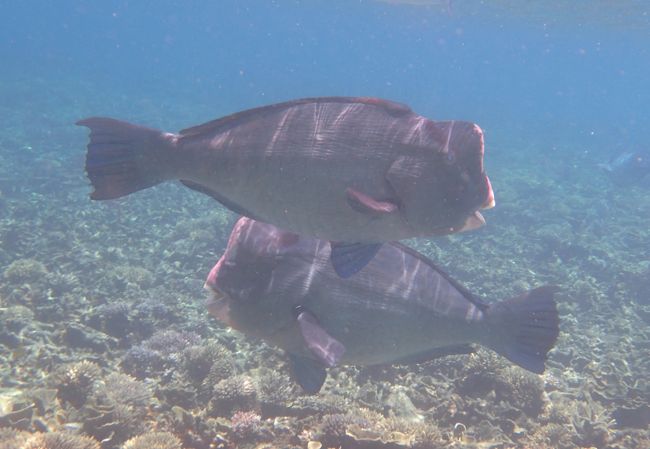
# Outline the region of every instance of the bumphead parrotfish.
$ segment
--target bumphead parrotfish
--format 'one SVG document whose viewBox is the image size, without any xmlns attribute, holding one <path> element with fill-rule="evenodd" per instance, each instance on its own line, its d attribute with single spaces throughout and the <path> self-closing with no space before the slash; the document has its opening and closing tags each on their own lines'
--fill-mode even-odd
<svg viewBox="0 0 650 449">
<path fill-rule="evenodd" d="M 433 121 L 416 114 L 408 106 L 373 98 L 326 97 L 297 100 L 244 111 L 172 134 L 107 118 L 87 118 L 77 123 L 91 129 L 86 160 L 86 172 L 94 188 L 91 198 L 98 200 L 117 198 L 168 180 L 177 179 L 190 188 L 209 195 L 234 212 L 301 234 L 332 241 L 332 261 L 340 276 L 350 277 L 372 258 L 383 242 L 423 236 L 442 235 L 476 228 L 485 223 L 478 210 L 494 206 L 494 195 L 483 165 L 483 133 L 477 125 L 462 121 Z"/>
<path fill-rule="evenodd" d="M 633 152 L 629 151 L 618 155 L 607 163 L 598 164 L 598 167 L 608 172 L 613 180 L 620 184 L 635 184 L 650 178 L 650 152 Z"/>
<path fill-rule="evenodd" d="M 383 244 L 376 256 L 354 276 L 347 279 L 339 278 L 329 262 L 330 245 L 325 241 L 300 236 L 248 218 L 241 218 L 233 228 L 226 251 L 208 275 L 205 287 L 210 293 L 208 308 L 211 314 L 227 325 L 247 335 L 260 338 L 286 351 L 290 358 L 295 379 L 308 392 L 319 392 L 326 376 L 326 368 L 342 364 L 366 365 L 418 363 L 445 355 L 470 353 L 474 343 L 490 348 L 521 367 L 536 373 L 542 373 L 548 351 L 553 347 L 559 332 L 558 312 L 553 298 L 556 288 L 548 286 L 538 288 L 504 301 L 488 304 L 472 294 L 421 254 L 398 243 Z"/>
</svg>

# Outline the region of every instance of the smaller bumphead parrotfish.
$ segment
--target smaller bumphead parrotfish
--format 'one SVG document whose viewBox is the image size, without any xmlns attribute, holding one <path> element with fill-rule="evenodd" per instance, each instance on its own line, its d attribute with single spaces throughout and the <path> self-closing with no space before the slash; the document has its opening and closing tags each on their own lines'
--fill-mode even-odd
<svg viewBox="0 0 650 449">
<path fill-rule="evenodd" d="M 383 242 L 471 230 L 485 224 L 479 210 L 494 206 L 494 195 L 483 165 L 484 142 L 482 130 L 474 123 L 459 121 L 433 121 L 417 114 L 405 105 L 375 98 L 324 97 L 303 99 L 247 110 L 172 134 L 107 118 L 87 118 L 77 123 L 91 129 L 86 160 L 86 172 L 94 188 L 91 198 L 101 200 L 121 197 L 168 180 L 179 180 L 188 187 L 208 195 L 236 213 L 275 225 L 290 231 L 332 241 L 332 262 L 340 276 L 350 277 L 371 259 Z"/>
<path fill-rule="evenodd" d="M 210 293 L 208 307 L 211 314 L 225 324 L 250 336 L 260 338 L 286 351 L 290 358 L 294 377 L 306 392 L 319 392 L 326 377 L 326 368 L 342 364 L 367 365 L 419 363 L 444 355 L 471 353 L 473 342 L 490 348 L 523 368 L 536 373 L 542 373 L 548 351 L 553 347 L 559 332 L 559 318 L 554 298 L 555 287 L 541 287 L 504 301 L 488 304 L 477 298 L 419 253 L 398 243 L 383 244 L 374 259 L 354 276 L 347 279 L 339 278 L 329 262 L 330 245 L 325 241 L 303 237 L 251 219 L 241 218 L 233 228 L 226 251 L 208 275 L 205 287 Z"/>
<path fill-rule="evenodd" d="M 613 180 L 619 183 L 628 184 L 639 182 L 650 177 L 650 153 L 636 152 L 624 152 L 607 163 L 598 164 L 599 167 L 609 173 Z"/>
</svg>

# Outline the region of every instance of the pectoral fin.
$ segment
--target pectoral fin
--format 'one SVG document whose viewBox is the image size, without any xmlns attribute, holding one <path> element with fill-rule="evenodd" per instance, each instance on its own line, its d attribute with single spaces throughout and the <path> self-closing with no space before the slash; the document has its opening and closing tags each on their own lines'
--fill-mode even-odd
<svg viewBox="0 0 650 449">
<path fill-rule="evenodd" d="M 316 360 L 291 354 L 289 355 L 291 363 L 291 368 L 294 380 L 299 384 L 306 393 L 311 394 L 315 394 L 319 392 L 327 376 L 326 370 L 322 364 Z"/>
<path fill-rule="evenodd" d="M 375 217 L 392 213 L 398 210 L 398 206 L 394 202 L 388 201 L 380 201 L 375 199 L 370 196 L 351 188 L 347 188 L 346 191 L 347 201 L 351 208 L 360 213 Z"/>
<path fill-rule="evenodd" d="M 381 243 L 371 244 L 353 243 L 335 242 L 331 242 L 331 253 L 330 257 L 334 269 L 341 278 L 348 278 L 355 274 L 366 266 L 378 252 L 381 247 Z"/>
<path fill-rule="evenodd" d="M 304 308 L 300 306 L 296 309 L 297 319 L 302 336 L 307 347 L 314 357 L 327 367 L 335 366 L 339 361 L 345 351 L 344 345 L 328 334 L 326 330 L 322 328 L 315 316 Z"/>
</svg>

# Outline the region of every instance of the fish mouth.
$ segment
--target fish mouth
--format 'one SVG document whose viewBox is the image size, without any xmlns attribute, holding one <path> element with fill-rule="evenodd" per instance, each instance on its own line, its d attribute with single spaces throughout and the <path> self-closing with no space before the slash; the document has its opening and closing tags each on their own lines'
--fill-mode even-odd
<svg viewBox="0 0 650 449">
<path fill-rule="evenodd" d="M 487 186 L 488 194 L 486 199 L 482 205 L 480 206 L 480 210 L 484 210 L 493 208 L 495 205 L 495 198 L 493 190 L 489 179 L 486 175 L 485 178 Z"/>
<path fill-rule="evenodd" d="M 232 300 L 228 294 L 217 288 L 215 284 L 209 279 L 204 283 L 204 289 L 209 293 L 205 303 L 208 313 L 227 326 L 234 328 L 230 313 L 230 305 Z"/>
<path fill-rule="evenodd" d="M 484 218 L 480 212 L 476 211 L 466 219 L 464 223 L 461 227 L 456 230 L 456 232 L 466 232 L 474 230 L 484 226 L 486 222 Z"/>
</svg>

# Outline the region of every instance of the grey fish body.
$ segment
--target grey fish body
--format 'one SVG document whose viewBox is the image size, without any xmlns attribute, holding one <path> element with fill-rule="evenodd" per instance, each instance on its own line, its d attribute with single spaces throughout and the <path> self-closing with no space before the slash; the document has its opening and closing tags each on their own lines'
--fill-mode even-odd
<svg viewBox="0 0 650 449">
<path fill-rule="evenodd" d="M 173 134 L 166 134 L 109 119 L 93 118 L 78 122 L 92 129 L 86 168 L 95 189 L 93 199 L 115 198 L 169 179 L 183 180 L 190 187 L 210 195 L 237 212 L 291 231 L 328 240 L 347 242 L 386 242 L 410 237 L 451 233 L 480 226 L 483 222 L 477 210 L 494 204 L 492 191 L 483 167 L 483 136 L 479 127 L 466 121 L 435 122 L 418 115 L 405 106 L 377 99 L 331 97 L 300 100 L 245 111 Z"/>
<path fill-rule="evenodd" d="M 384 245 L 370 263 L 350 279 L 340 279 L 329 263 L 329 245 L 324 241 L 301 237 L 262 223 L 243 218 L 235 225 L 227 250 L 209 275 L 206 285 L 214 294 L 210 307 L 212 314 L 227 324 L 245 333 L 265 340 L 283 349 L 291 355 L 314 360 L 326 367 L 341 364 L 368 365 L 424 361 L 446 353 L 468 353 L 467 343 L 476 343 L 492 348 L 525 367 L 537 372 L 543 371 L 544 358 L 557 336 L 557 314 L 550 289 L 538 289 L 542 300 L 535 305 L 542 315 L 546 331 L 538 335 L 537 357 L 525 360 L 510 352 L 514 332 L 520 332 L 519 324 L 505 322 L 518 316 L 514 304 L 498 303 L 493 307 L 477 299 L 419 253 L 396 243 Z M 311 318 L 307 325 L 297 318 L 297 311 Z M 319 348 L 330 346 L 331 350 L 321 352 Z M 524 323 L 529 317 L 519 318 Z"/>
<path fill-rule="evenodd" d="M 627 184 L 635 183 L 650 178 L 650 153 L 636 152 L 626 152 L 619 155 L 608 163 L 598 164 L 599 167 L 609 173 L 612 178 L 617 182 Z"/>
</svg>

